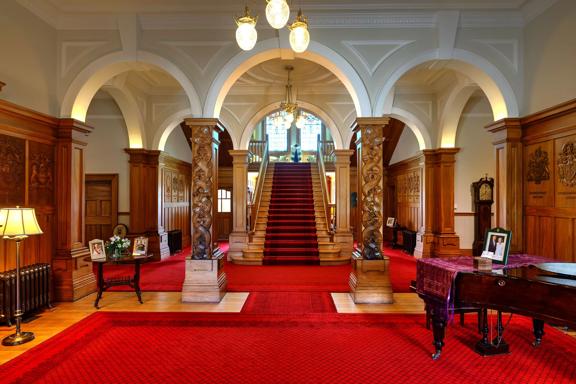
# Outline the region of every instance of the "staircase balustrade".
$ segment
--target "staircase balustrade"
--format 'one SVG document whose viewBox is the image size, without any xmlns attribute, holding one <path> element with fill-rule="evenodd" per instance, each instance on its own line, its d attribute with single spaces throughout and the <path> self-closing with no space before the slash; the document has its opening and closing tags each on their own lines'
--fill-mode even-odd
<svg viewBox="0 0 576 384">
<path fill-rule="evenodd" d="M 326 222 L 329 229 L 330 236 L 332 237 L 334 230 L 335 225 L 336 209 L 335 205 L 331 204 L 326 181 L 325 161 L 325 148 L 329 142 L 324 141 L 320 140 L 320 134 L 318 136 L 316 159 L 319 171 L 320 178 L 320 182 L 322 191 L 324 211 L 326 216 Z M 333 155 L 333 148 L 331 152 Z"/>
<path fill-rule="evenodd" d="M 263 140 L 259 141 L 255 140 L 251 140 L 248 147 L 249 153 L 249 159 L 248 157 L 249 164 L 254 164 L 261 163 L 265 155 L 266 150 L 267 146 L 267 140 Z"/>
<path fill-rule="evenodd" d="M 250 236 L 255 232 L 257 214 L 260 207 L 262 192 L 263 188 L 268 165 L 269 161 L 268 141 L 267 140 L 262 143 L 264 143 L 263 150 L 260 157 L 260 165 L 255 191 L 253 198 L 252 204 L 250 204 L 249 220 L 250 224 Z"/>
</svg>

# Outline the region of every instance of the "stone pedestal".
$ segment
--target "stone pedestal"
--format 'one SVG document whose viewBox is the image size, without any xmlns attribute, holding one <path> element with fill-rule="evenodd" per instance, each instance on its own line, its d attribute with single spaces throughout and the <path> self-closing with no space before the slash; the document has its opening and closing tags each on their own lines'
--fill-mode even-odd
<svg viewBox="0 0 576 384">
<path fill-rule="evenodd" d="M 212 259 L 193 259 L 189 256 L 185 262 L 185 278 L 182 289 L 182 302 L 203 302 L 216 303 L 220 302 L 226 293 L 227 283 L 227 278 L 224 269 L 224 254 L 217 248 Z"/>
<path fill-rule="evenodd" d="M 352 256 L 352 271 L 349 278 L 350 294 L 355 304 L 389 304 L 394 302 L 393 297 L 393 293 L 389 277 L 389 261 L 387 257 L 383 259 L 371 260 L 363 259 L 361 255 L 355 251 Z"/>
</svg>

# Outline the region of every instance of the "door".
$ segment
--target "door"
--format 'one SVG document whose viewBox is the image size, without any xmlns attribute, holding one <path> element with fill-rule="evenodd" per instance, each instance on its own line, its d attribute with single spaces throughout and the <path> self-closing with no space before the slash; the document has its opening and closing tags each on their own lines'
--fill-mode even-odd
<svg viewBox="0 0 576 384">
<path fill-rule="evenodd" d="M 112 236 L 113 228 L 118 224 L 118 174 L 85 174 L 85 237 L 87 241 L 94 239 L 99 239 L 106 240 Z"/>
</svg>

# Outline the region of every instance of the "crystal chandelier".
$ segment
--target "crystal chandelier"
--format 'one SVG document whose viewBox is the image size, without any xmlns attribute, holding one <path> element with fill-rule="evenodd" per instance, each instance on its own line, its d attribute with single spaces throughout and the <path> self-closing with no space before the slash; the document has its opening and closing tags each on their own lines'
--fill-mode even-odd
<svg viewBox="0 0 576 384">
<path fill-rule="evenodd" d="M 257 40 L 257 32 L 255 27 L 258 17 L 251 16 L 248 6 L 245 6 L 245 11 L 244 16 L 235 18 L 237 26 L 236 35 L 236 40 L 240 48 L 246 51 L 252 50 Z M 290 30 L 289 39 L 290 46 L 295 52 L 300 53 L 304 52 L 308 47 L 310 40 L 307 18 L 303 14 L 300 8 L 298 14 L 293 23 L 288 26 Z M 286 25 L 289 18 L 290 10 L 289 6 L 285 0 L 267 0 L 266 13 L 266 18 L 272 28 L 281 29 Z"/>
<path fill-rule="evenodd" d="M 293 66 L 286 66 L 285 69 L 288 73 L 287 78 L 287 83 L 285 87 L 285 98 L 280 104 L 280 110 L 271 116 L 275 128 L 287 130 L 291 127 L 292 123 L 296 120 L 295 124 L 297 128 L 303 128 L 306 121 L 304 114 L 299 110 L 297 102 L 294 100 L 291 80 L 290 77 L 291 72 L 294 70 Z"/>
</svg>

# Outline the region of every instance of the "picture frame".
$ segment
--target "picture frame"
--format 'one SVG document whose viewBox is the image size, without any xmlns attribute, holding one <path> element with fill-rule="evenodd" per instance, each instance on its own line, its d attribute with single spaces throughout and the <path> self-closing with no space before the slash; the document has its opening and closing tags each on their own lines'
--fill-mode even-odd
<svg viewBox="0 0 576 384">
<path fill-rule="evenodd" d="M 498 227 L 487 230 L 484 243 L 484 248 L 481 257 L 491 258 L 493 263 L 506 265 L 507 264 L 512 232 L 499 227 Z"/>
<path fill-rule="evenodd" d="M 142 237 L 142 236 L 134 239 L 133 253 L 131 254 L 134 256 L 146 256 L 148 252 L 148 238 L 146 237 Z"/>
<path fill-rule="evenodd" d="M 388 217 L 386 222 L 386 226 L 392 228 L 394 227 L 396 219 L 393 217 Z"/>
<path fill-rule="evenodd" d="M 92 262 L 93 261 L 99 261 L 106 260 L 106 253 L 104 241 L 100 239 L 94 239 L 90 241 L 89 242 L 89 248 Z"/>
</svg>

